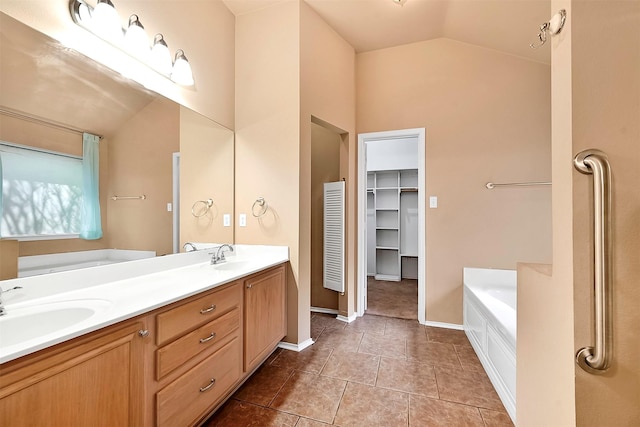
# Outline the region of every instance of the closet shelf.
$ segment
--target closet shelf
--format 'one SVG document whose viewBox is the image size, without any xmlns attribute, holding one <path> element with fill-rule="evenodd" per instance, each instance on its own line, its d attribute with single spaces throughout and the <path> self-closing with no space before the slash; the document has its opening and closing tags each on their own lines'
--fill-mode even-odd
<svg viewBox="0 0 640 427">
<path fill-rule="evenodd" d="M 385 250 L 390 250 L 399 251 L 399 247 L 383 246 L 376 246 L 376 249 Z"/>
</svg>

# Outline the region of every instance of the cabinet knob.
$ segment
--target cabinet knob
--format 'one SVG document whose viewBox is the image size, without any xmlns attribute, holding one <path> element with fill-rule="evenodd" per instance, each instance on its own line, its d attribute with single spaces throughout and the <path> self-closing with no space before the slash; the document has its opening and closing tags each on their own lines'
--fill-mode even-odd
<svg viewBox="0 0 640 427">
<path fill-rule="evenodd" d="M 247 290 L 248 289 L 251 289 L 253 287 L 251 286 L 253 285 L 250 284 L 246 285 Z"/>
<path fill-rule="evenodd" d="M 201 309 L 200 312 L 200 314 L 204 314 L 203 315 L 211 312 L 215 310 L 217 305 L 213 304 L 211 306 L 205 309 Z"/>
<path fill-rule="evenodd" d="M 147 337 L 149 335 L 149 331 L 147 330 L 139 330 L 138 333 L 139 336 L 142 337 Z"/>
<path fill-rule="evenodd" d="M 198 341 L 201 343 L 205 343 L 215 338 L 216 337 L 216 333 L 214 332 L 212 332 L 209 336 L 205 338 L 202 338 Z"/>
<path fill-rule="evenodd" d="M 215 378 L 212 378 L 207 386 L 203 387 L 202 387 L 198 390 L 201 392 L 205 392 L 212 388 L 215 384 L 216 382 Z"/>
</svg>

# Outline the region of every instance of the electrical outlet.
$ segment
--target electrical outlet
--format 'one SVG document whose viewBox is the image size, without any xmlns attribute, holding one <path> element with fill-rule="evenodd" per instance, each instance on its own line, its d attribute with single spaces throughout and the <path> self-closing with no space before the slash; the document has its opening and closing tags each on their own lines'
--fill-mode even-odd
<svg viewBox="0 0 640 427">
<path fill-rule="evenodd" d="M 242 227 L 246 227 L 247 219 L 247 215 L 243 213 L 239 215 L 239 226 Z"/>
<path fill-rule="evenodd" d="M 438 206 L 438 200 L 437 196 L 430 196 L 429 199 L 429 207 L 432 208 L 437 208 Z"/>
<path fill-rule="evenodd" d="M 166 210 L 167 208 L 167 212 L 172 212 L 172 203 L 167 203 Z"/>
<path fill-rule="evenodd" d="M 223 217 L 223 226 L 225 227 L 229 227 L 231 224 L 231 215 L 229 214 L 224 214 Z"/>
</svg>

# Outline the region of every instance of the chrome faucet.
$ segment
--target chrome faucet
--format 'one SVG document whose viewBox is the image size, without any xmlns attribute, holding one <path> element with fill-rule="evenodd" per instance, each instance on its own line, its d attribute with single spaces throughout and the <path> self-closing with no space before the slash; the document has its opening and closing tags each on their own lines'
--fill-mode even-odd
<svg viewBox="0 0 640 427">
<path fill-rule="evenodd" d="M 185 252 L 197 251 L 197 250 L 196 246 L 192 243 L 191 242 L 187 242 L 183 245 L 183 249 L 185 249 Z"/>
<path fill-rule="evenodd" d="M 219 246 L 216 251 L 212 254 L 211 264 L 219 264 L 225 262 L 226 262 L 224 251 L 225 248 L 228 248 L 229 251 L 233 252 L 234 250 L 232 246 L 228 244 L 224 244 L 220 246 Z"/>
<path fill-rule="evenodd" d="M 3 290 L 0 286 L 0 316 L 6 315 L 7 313 L 6 309 L 4 307 L 2 300 L 2 294 L 10 291 L 18 289 L 22 289 L 23 288 L 19 286 L 15 286 L 15 287 L 5 290 Z"/>
</svg>

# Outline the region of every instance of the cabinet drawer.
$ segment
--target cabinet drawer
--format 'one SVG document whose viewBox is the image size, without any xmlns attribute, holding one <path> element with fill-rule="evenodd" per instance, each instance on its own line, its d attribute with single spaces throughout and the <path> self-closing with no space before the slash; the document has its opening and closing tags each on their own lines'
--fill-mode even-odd
<svg viewBox="0 0 640 427">
<path fill-rule="evenodd" d="M 157 404 L 157 420 L 158 426 L 184 426 L 191 425 L 198 420 L 223 397 L 236 383 L 240 377 L 242 369 L 241 346 L 240 339 L 236 336 L 233 340 L 178 379 L 156 394 Z"/>
<path fill-rule="evenodd" d="M 221 314 L 241 304 L 242 290 L 240 282 L 224 289 L 214 291 L 207 295 L 163 313 L 157 315 L 157 344 L 160 345 L 194 328 L 212 320 Z"/>
<path fill-rule="evenodd" d="M 157 378 L 158 380 L 181 365 L 192 357 L 201 352 L 216 347 L 221 339 L 240 327 L 240 312 L 239 308 L 235 308 L 223 315 L 180 338 L 161 348 L 157 352 Z"/>
</svg>

